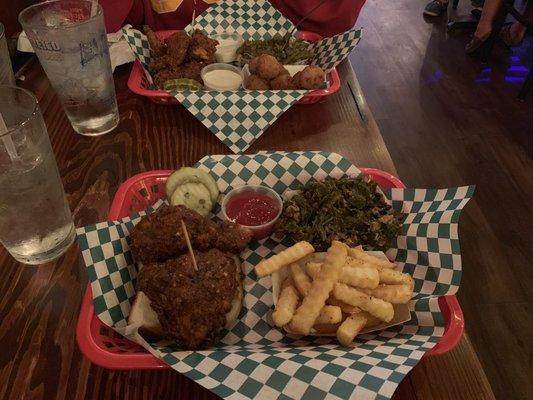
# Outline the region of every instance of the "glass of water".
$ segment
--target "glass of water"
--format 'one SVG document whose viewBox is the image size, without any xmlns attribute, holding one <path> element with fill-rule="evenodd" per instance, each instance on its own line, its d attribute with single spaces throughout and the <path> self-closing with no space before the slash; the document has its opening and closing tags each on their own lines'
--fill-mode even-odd
<svg viewBox="0 0 533 400">
<path fill-rule="evenodd" d="M 36 4 L 23 10 L 19 15 L 19 20 L 64 108 L 67 115 L 75 131 L 79 134 L 93 136 L 104 134 L 114 129 L 119 124 L 119 118 L 102 8 L 96 0 L 54 0 Z"/>
<path fill-rule="evenodd" d="M 75 229 L 45 125 L 36 99 L 33 94 L 24 89 L 10 86 L 0 86 L 0 241 L 17 261 L 27 264 L 41 264 L 57 258 L 65 252 L 75 239 Z"/>
<path fill-rule="evenodd" d="M 15 80 L 11 64 L 11 62 L 7 44 L 4 27 L 2 23 L 0 23 L 0 85 L 15 85 Z"/>
</svg>

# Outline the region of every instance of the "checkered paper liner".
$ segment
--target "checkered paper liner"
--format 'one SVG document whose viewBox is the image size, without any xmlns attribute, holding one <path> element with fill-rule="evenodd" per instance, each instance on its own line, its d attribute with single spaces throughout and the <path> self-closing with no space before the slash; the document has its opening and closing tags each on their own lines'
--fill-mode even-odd
<svg viewBox="0 0 533 400">
<path fill-rule="evenodd" d="M 167 342 L 148 343 L 126 322 L 135 293 L 134 285 L 136 271 L 128 245 L 128 235 L 144 213 L 151 213 L 162 205 L 162 200 L 145 212 L 116 221 L 108 221 L 78 229 L 78 239 L 91 283 L 95 313 L 105 324 L 138 343 L 176 370 L 222 397 L 231 399 L 264 398 L 298 399 L 302 398 L 333 399 L 390 398 L 398 384 L 423 355 L 438 342 L 444 331 L 444 323 L 437 301 L 439 295 L 455 293 L 459 283 L 461 268 L 457 231 L 459 212 L 473 194 L 473 186 L 443 190 L 399 189 L 385 190 L 386 196 L 395 208 L 408 214 L 402 233 L 388 255 L 394 257 L 400 269 L 414 274 L 417 298 L 411 305 L 412 320 L 403 325 L 358 336 L 355 347 L 343 348 L 332 337 L 300 337 L 286 336 L 270 322 L 270 311 L 272 307 L 271 277 L 258 279 L 252 269 L 260 260 L 270 256 L 292 244 L 288 237 L 280 241 L 270 237 L 254 243 L 240 255 L 245 275 L 243 309 L 235 326 L 224 333 L 221 341 L 213 349 L 201 351 L 180 351 L 175 344 Z M 208 171 L 215 177 L 223 194 L 242 184 L 266 185 L 281 193 L 298 188 L 311 179 L 357 175 L 360 171 L 339 154 L 323 152 L 276 152 L 251 155 L 221 155 L 205 157 L 197 163 L 198 167 Z M 215 208 L 215 219 L 220 219 L 220 205 Z"/>
<path fill-rule="evenodd" d="M 273 123 L 288 109 L 309 92 L 305 90 L 280 90 L 262 91 L 240 90 L 231 92 L 203 91 L 168 91 L 174 97 L 216 136 L 235 153 L 243 152 L 257 140 L 266 129 Z M 208 35 L 222 32 L 226 30 L 236 30 L 246 39 L 268 39 L 277 34 L 285 34 L 293 29 L 294 25 L 289 21 L 266 0 L 259 0 L 252 3 L 242 0 L 225 0 L 207 10 L 196 18 L 195 27 L 201 29 Z M 334 67 L 347 57 L 359 42 L 362 30 L 353 30 L 310 44 L 310 48 L 315 55 L 310 62 L 327 70 Z M 153 80 L 148 71 L 150 60 L 150 50 L 146 35 L 131 28 L 123 30 L 123 34 L 142 66 L 148 80 L 154 89 Z M 185 28 L 190 31 L 192 26 Z"/>
</svg>

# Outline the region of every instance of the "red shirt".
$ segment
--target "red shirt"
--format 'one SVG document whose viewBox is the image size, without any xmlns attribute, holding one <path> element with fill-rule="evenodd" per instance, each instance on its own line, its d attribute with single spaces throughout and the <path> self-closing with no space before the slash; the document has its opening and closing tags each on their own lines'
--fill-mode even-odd
<svg viewBox="0 0 533 400">
<path fill-rule="evenodd" d="M 194 5 L 194 0 L 184 0 L 175 11 L 164 13 L 158 13 L 153 9 L 151 0 L 98 0 L 103 7 L 107 31 L 116 32 L 124 25 L 128 23 L 139 29 L 143 24 L 149 25 L 155 31 L 161 30 L 182 29 L 191 22 Z M 329 0 L 314 11 L 301 25 L 299 29 L 315 32 L 327 37 L 350 29 L 354 26 L 360 11 L 366 0 Z M 270 0 L 271 4 L 295 24 L 322 0 Z M 196 0 L 196 15 L 200 14 L 210 5 L 201 0 Z"/>
</svg>

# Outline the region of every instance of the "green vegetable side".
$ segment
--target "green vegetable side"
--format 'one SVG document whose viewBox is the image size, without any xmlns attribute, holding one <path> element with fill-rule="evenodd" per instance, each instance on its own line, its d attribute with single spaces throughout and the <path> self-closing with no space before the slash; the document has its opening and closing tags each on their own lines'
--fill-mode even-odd
<svg viewBox="0 0 533 400">
<path fill-rule="evenodd" d="M 290 235 L 296 241 L 306 240 L 313 244 L 317 251 L 327 251 L 332 241 L 337 240 L 341 241 L 352 247 L 362 245 L 365 250 L 386 250 L 391 246 L 392 240 L 399 235 L 405 215 L 396 211 L 385 202 L 382 194 L 377 191 L 377 184 L 360 175 L 355 178 L 346 178 L 336 179 L 329 177 L 322 182 L 310 181 L 292 198 L 284 202 L 284 210 L 277 224 L 277 233 Z"/>
<path fill-rule="evenodd" d="M 308 42 L 298 39 L 291 39 L 285 48 L 283 48 L 286 40 L 284 36 L 278 35 L 271 39 L 267 40 L 249 41 L 245 41 L 243 45 L 238 49 L 238 54 L 241 55 L 243 63 L 247 62 L 251 59 L 259 56 L 262 54 L 268 54 L 274 56 L 282 65 L 288 65 L 300 63 L 308 60 L 314 56 L 308 49 Z"/>
</svg>

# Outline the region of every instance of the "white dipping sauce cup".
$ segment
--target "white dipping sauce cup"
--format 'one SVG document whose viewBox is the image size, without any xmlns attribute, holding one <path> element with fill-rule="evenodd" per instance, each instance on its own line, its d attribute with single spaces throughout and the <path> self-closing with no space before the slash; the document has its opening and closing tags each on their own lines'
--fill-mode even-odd
<svg viewBox="0 0 533 400">
<path fill-rule="evenodd" d="M 241 88 L 243 81 L 243 75 L 241 69 L 230 64 L 220 63 L 216 63 L 205 66 L 201 71 L 201 77 L 204 83 L 205 90 L 226 91 L 235 91 Z"/>
<path fill-rule="evenodd" d="M 242 36 L 235 32 L 230 32 L 226 31 L 219 34 L 213 35 L 212 38 L 220 42 L 216 47 L 215 57 L 218 63 L 230 63 L 234 62 L 237 58 L 237 51 L 240 46 L 244 43 Z"/>
</svg>

